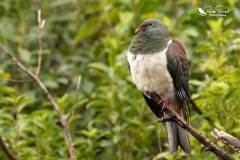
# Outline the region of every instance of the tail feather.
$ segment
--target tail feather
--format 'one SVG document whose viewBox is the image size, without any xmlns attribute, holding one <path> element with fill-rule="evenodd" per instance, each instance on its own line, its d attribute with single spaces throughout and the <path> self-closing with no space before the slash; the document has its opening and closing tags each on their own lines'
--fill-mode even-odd
<svg viewBox="0 0 240 160">
<path fill-rule="evenodd" d="M 186 130 L 185 130 L 179 126 L 178 125 L 179 140 L 180 140 L 179 144 L 182 149 L 183 149 L 185 153 L 190 154 L 191 152 L 191 148 L 188 137 Z"/>
<path fill-rule="evenodd" d="M 191 148 L 190 144 L 186 130 L 179 126 L 178 127 L 178 131 L 180 143 L 179 143 L 181 148 L 183 149 L 185 153 L 191 153 Z M 183 117 L 185 120 L 186 118 L 184 118 L 184 114 L 183 115 L 182 109 L 180 114 L 182 118 Z"/>
<path fill-rule="evenodd" d="M 191 149 L 190 144 L 188 138 L 187 132 L 182 128 L 175 123 L 173 122 L 166 122 L 166 127 L 168 135 L 169 146 L 170 152 L 174 155 L 176 152 L 179 146 L 187 153 L 191 153 Z M 144 94 L 143 95 L 148 105 L 155 115 L 159 118 L 163 117 L 167 118 L 167 114 L 166 116 L 165 112 L 161 112 L 161 107 L 158 105 L 158 101 L 159 97 L 156 93 L 148 93 L 148 95 L 152 98 L 150 98 Z M 186 120 L 187 118 L 187 116 L 185 112 L 187 110 L 183 110 L 182 112 L 182 107 L 180 107 L 180 104 L 175 102 L 169 102 L 169 106 L 175 111 L 182 117 Z"/>
<path fill-rule="evenodd" d="M 188 137 L 186 130 L 185 130 L 176 124 L 177 123 L 171 122 L 166 122 L 166 127 L 168 135 L 169 149 L 171 153 L 171 154 L 175 155 L 175 154 L 177 150 L 179 145 L 182 148 L 185 153 L 191 153 L 191 149 Z M 181 116 L 183 116 L 182 114 Z"/>
<path fill-rule="evenodd" d="M 168 135 L 169 149 L 171 154 L 175 155 L 176 152 L 178 148 L 179 143 L 178 132 L 178 126 L 177 126 L 172 122 L 166 122 L 166 127 Z"/>
</svg>

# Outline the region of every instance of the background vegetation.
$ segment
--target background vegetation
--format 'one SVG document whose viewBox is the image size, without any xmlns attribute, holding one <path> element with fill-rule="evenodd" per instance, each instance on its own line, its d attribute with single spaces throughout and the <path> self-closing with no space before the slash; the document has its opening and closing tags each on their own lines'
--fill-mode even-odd
<svg viewBox="0 0 240 160">
<path fill-rule="evenodd" d="M 126 54 L 128 46 L 138 25 L 146 18 L 157 18 L 165 24 L 171 35 L 182 42 L 187 52 L 190 65 L 190 85 L 192 97 L 202 114 L 198 113 L 193 107 L 190 123 L 199 131 L 215 142 L 235 158 L 239 159 L 240 155 L 213 139 L 209 132 L 215 127 L 240 138 L 240 87 L 239 53 L 240 49 L 240 4 L 236 0 L 214 1 L 201 2 L 197 0 L 171 0 L 165 1 L 147 0 L 54 0 L 49 1 L 25 0 L 9 0 L 0 2 L 0 42 L 4 45 L 34 73 L 37 67 L 38 45 L 38 33 L 37 10 L 41 9 L 43 18 L 46 22 L 43 32 L 43 63 L 40 77 L 53 94 L 66 117 L 70 115 L 75 99 L 77 78 L 79 74 L 83 77 L 76 112 L 70 128 L 78 160 L 128 160 L 149 158 L 182 159 L 219 159 L 210 152 L 205 152 L 203 146 L 190 135 L 192 154 L 187 156 L 180 149 L 174 158 L 168 151 L 166 139 L 165 125 L 156 123 L 156 118 L 147 106 L 140 93 L 132 83 L 126 60 Z M 30 80 L 30 78 L 18 68 L 0 50 L 0 134 L 11 150 L 19 159 L 44 160 L 64 160 L 69 159 L 69 155 L 58 116 L 46 97 L 35 83 L 12 83 L 4 79 Z M 225 17 L 200 16 L 197 8 L 209 5 L 213 7 L 220 5 L 231 12 Z M 164 152 L 159 154 L 158 143 L 158 135 L 160 131 Z M 7 159 L 4 153 L 0 150 L 0 159 Z"/>
</svg>

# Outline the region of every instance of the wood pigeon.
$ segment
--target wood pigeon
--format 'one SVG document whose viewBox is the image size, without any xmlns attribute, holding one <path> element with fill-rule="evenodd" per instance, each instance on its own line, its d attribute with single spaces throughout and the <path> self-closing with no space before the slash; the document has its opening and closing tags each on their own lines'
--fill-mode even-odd
<svg viewBox="0 0 240 160">
<path fill-rule="evenodd" d="M 190 106 L 191 106 L 188 80 L 189 80 L 188 62 L 185 50 L 180 42 L 170 36 L 162 22 L 156 19 L 145 19 L 136 30 L 137 35 L 133 37 L 128 50 L 127 58 L 132 77 L 133 82 L 142 93 L 149 107 L 158 118 L 168 117 L 164 112 L 164 107 L 168 106 L 178 113 L 182 117 L 187 120 L 190 114 Z M 168 135 L 169 146 L 170 152 L 174 155 L 179 146 L 187 153 L 191 153 L 191 149 L 187 133 L 185 130 L 173 122 L 166 122 L 166 127 Z M 160 101 L 156 101 L 157 98 Z"/>
</svg>

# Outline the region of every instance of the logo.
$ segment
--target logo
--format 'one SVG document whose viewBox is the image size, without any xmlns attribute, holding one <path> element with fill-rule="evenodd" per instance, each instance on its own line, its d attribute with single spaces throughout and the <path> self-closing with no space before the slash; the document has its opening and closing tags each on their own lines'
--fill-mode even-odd
<svg viewBox="0 0 240 160">
<path fill-rule="evenodd" d="M 199 15 L 204 16 L 208 15 L 209 16 L 222 17 L 226 17 L 228 13 L 229 15 L 230 11 L 229 9 L 226 10 L 225 8 L 224 10 L 222 5 L 219 5 L 217 6 L 213 9 L 212 6 L 206 6 L 202 9 L 203 8 L 198 8 L 199 12 Z"/>
</svg>

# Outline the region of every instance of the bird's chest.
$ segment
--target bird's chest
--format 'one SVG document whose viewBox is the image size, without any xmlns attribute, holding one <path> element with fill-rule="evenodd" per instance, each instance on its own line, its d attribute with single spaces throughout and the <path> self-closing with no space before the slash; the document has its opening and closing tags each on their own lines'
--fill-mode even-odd
<svg viewBox="0 0 240 160">
<path fill-rule="evenodd" d="M 168 71 L 167 66 L 166 49 L 156 54 L 133 54 L 129 52 L 128 51 L 127 58 L 130 66 L 132 78 L 138 89 L 142 91 L 143 93 L 150 92 L 154 92 L 158 94 L 161 98 L 173 99 L 175 97 L 175 93 L 173 83 L 172 77 Z"/>
</svg>

